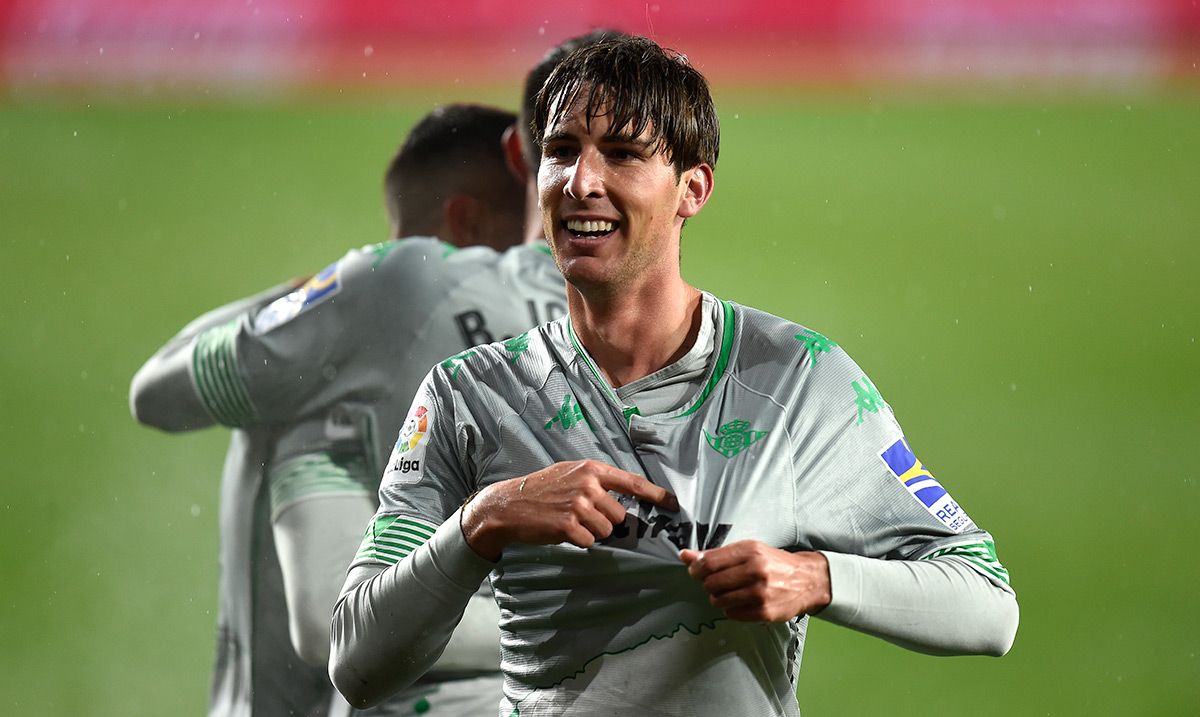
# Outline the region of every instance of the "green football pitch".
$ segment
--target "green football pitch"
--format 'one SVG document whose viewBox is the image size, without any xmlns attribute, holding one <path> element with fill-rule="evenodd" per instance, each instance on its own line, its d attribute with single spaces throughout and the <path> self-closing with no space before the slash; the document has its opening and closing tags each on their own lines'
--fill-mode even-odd
<svg viewBox="0 0 1200 717">
<path fill-rule="evenodd" d="M 858 360 L 893 407 L 918 455 L 980 525 L 991 531 L 1020 596 L 1023 621 L 1012 653 L 1004 659 L 926 657 L 814 620 L 799 684 L 805 717 L 850 714 L 1193 714 L 1200 703 L 1200 567 L 1189 551 L 1200 539 L 1200 343 L 1200 103 L 1193 94 L 1076 100 L 829 95 L 785 91 L 722 93 L 723 149 L 713 201 L 684 231 L 684 272 L 693 282 L 722 296 L 794 319 L 831 336 Z M 171 437 L 134 425 L 127 410 L 127 387 L 134 370 L 174 331 L 203 310 L 324 265 L 347 249 L 386 237 L 379 181 L 387 158 L 432 97 L 416 94 L 386 103 L 331 98 L 251 105 L 184 102 L 0 103 L 0 254 L 10 278 L 0 283 L 0 446 L 3 456 L 0 713 L 58 715 L 201 714 L 206 700 L 215 617 L 217 493 L 226 435 L 220 430 Z"/>
</svg>

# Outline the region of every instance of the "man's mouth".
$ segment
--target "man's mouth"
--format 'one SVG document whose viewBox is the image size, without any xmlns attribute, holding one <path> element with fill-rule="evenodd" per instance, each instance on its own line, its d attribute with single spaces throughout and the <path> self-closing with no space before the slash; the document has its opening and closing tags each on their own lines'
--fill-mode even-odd
<svg viewBox="0 0 1200 717">
<path fill-rule="evenodd" d="M 607 220 L 591 220 L 569 219 L 563 221 L 562 225 L 569 233 L 578 238 L 591 239 L 604 237 L 614 232 L 619 226 L 619 222 Z"/>
</svg>

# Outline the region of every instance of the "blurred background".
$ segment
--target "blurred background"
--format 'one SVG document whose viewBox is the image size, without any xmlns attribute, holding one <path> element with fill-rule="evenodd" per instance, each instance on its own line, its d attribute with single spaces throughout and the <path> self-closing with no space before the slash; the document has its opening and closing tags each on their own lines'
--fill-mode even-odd
<svg viewBox="0 0 1200 717">
<path fill-rule="evenodd" d="M 715 198 L 685 232 L 684 274 L 718 295 L 786 316 L 828 334 L 856 358 L 895 409 L 916 452 L 978 522 L 993 533 L 1021 598 L 1022 626 L 1009 657 L 927 658 L 815 620 L 798 692 L 805 717 L 847 714 L 1200 714 L 1200 567 L 1189 551 L 1200 538 L 1200 489 L 1195 454 L 1200 442 L 1200 8 L 1195 0 L 747 0 L 403 3 L 320 0 L 0 0 L 0 259 L 10 278 L 0 283 L 0 606 L 0 713 L 52 715 L 203 714 L 216 622 L 216 493 L 227 436 L 222 429 L 171 437 L 134 425 L 127 408 L 128 380 L 147 357 L 187 321 L 214 306 L 324 266 L 348 248 L 386 239 L 381 174 L 408 127 L 437 102 L 476 99 L 515 108 L 522 74 L 551 44 L 599 25 L 644 34 L 685 52 L 712 81 L 724 132 Z"/>
</svg>

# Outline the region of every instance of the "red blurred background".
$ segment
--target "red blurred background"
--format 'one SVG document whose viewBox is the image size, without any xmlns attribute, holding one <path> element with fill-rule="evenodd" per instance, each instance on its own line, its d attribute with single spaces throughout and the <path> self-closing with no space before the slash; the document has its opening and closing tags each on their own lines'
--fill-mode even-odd
<svg viewBox="0 0 1200 717">
<path fill-rule="evenodd" d="M 225 93 L 318 89 L 511 82 L 548 46 L 570 35 L 603 26 L 651 36 L 662 44 L 685 50 L 712 79 L 758 84 L 922 83 L 1100 91 L 1146 85 L 1195 84 L 1200 77 L 1200 3 L 1193 0 L 863 0 L 793 2 L 785 0 L 650 2 L 627 0 L 534 1 L 462 0 L 453 3 L 321 0 L 0 0 L 0 90 L 14 94 L 88 87 L 141 91 L 205 89 Z"/>
</svg>

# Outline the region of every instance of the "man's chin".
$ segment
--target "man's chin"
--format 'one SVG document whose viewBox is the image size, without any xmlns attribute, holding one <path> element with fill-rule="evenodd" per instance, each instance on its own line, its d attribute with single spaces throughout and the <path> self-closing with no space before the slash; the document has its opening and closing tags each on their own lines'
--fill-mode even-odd
<svg viewBox="0 0 1200 717">
<path fill-rule="evenodd" d="M 567 282 L 584 293 L 605 292 L 611 283 L 611 268 L 607 262 L 595 257 L 575 257 L 563 258 L 559 267 Z"/>
</svg>

